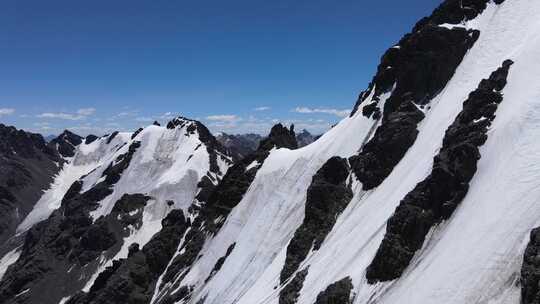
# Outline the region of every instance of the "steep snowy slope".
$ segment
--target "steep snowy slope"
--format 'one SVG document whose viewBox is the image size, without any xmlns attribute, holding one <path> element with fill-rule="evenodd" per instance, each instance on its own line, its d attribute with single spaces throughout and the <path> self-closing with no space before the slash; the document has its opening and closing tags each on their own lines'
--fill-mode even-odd
<svg viewBox="0 0 540 304">
<path fill-rule="evenodd" d="M 18 228 L 19 234 L 25 234 L 24 243 L 17 253 L 11 251 L 4 261 L 14 263 L 7 270 L 0 285 L 0 298 L 3 303 L 15 302 L 34 303 L 57 303 L 64 297 L 91 286 L 99 273 L 114 260 L 128 256 L 128 248 L 135 243 L 143 247 L 152 236 L 162 229 L 162 221 L 174 210 L 187 210 L 201 191 L 216 185 L 231 164 L 223 148 L 200 122 L 177 117 L 165 127 L 152 125 L 133 133 L 116 133 L 100 138 L 89 137 L 74 148 L 72 153 L 67 152 L 66 164 L 56 176 L 52 184 Z M 21 255 L 16 262 L 12 257 L 16 254 Z M 44 296 L 43 290 L 50 290 Z"/>
<path fill-rule="evenodd" d="M 14 236 L 17 226 L 32 209 L 40 197 L 43 190 L 47 188 L 62 165 L 62 159 L 57 150 L 46 143 L 41 135 L 30 133 L 0 124 L 0 250 L 0 256 L 4 256 L 7 251 L 12 250 L 11 246 L 3 246 Z"/>
<path fill-rule="evenodd" d="M 312 144 L 299 148 L 294 130 L 276 124 L 255 151 L 231 166 L 224 149 L 201 124 L 185 119 L 172 120 L 166 127 L 150 126 L 133 134 L 115 134 L 79 144 L 63 169 L 17 230 L 25 238 L 23 247 L 7 253 L 0 262 L 5 273 L 0 283 L 0 303 L 156 303 L 230 304 L 419 303 L 538 303 L 540 298 L 540 229 L 540 151 L 540 60 L 540 2 L 532 0 L 447 0 L 383 55 L 377 73 L 354 107 L 353 112 Z"/>
<path fill-rule="evenodd" d="M 531 230 L 538 225 L 539 171 L 535 169 L 540 157 L 536 143 L 540 87 L 532 80 L 540 78 L 540 67 L 537 60 L 540 3 L 526 0 L 500 1 L 446 1 L 431 18 L 422 20 L 415 29 L 387 53 L 369 90 L 362 95 L 356 111 L 311 145 L 294 151 L 285 149 L 274 150 L 265 161 L 241 201 L 232 211 L 219 232 L 206 242 L 198 259 L 172 293 L 169 302 L 208 303 L 331 303 L 335 301 L 361 303 L 520 303 L 520 265 Z M 432 203 L 453 205 L 441 220 L 430 219 L 432 226 L 413 221 L 403 233 L 419 240 L 420 249 L 412 252 L 412 260 L 402 259 L 403 272 L 391 278 L 381 278 L 368 282 L 366 272 L 387 233 L 387 222 L 407 195 L 433 172 L 434 161 L 453 122 L 463 135 L 451 148 L 458 152 L 461 144 L 471 148 L 467 134 L 487 128 L 471 154 L 449 154 L 460 162 L 451 176 L 457 176 L 467 167 L 469 180 L 452 201 L 437 201 Z M 311 227 L 321 219 L 316 202 L 309 198 L 326 181 L 313 178 L 332 156 L 350 157 L 351 173 L 347 181 L 354 195 L 343 211 L 335 209 L 337 220 L 328 233 L 322 228 L 313 236 L 303 232 L 302 227 Z M 494 89 L 503 99 L 477 90 L 486 90 L 486 79 L 509 59 L 513 61 L 508 75 L 497 73 L 492 77 L 508 83 Z M 461 127 L 454 123 L 458 116 L 474 115 Z M 464 41 L 463 47 L 452 50 L 454 58 L 450 60 L 446 43 L 453 47 Z M 319 246 L 311 247 L 312 241 L 324 238 Z M 464 102 L 481 113 L 464 109 Z M 307 241 L 308 253 L 301 253 L 305 245 Z M 391 262 L 392 254 L 381 258 Z M 393 75 L 384 72 L 399 69 Z M 440 190 L 449 185 L 438 184 Z M 412 61 L 419 65 L 406 65 Z"/>
</svg>

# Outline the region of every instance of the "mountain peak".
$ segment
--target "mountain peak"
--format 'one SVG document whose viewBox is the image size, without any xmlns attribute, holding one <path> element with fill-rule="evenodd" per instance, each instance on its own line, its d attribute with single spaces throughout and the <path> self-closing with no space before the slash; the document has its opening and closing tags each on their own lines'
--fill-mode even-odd
<svg viewBox="0 0 540 304">
<path fill-rule="evenodd" d="M 73 157 L 74 155 L 75 147 L 81 144 L 84 138 L 68 130 L 64 130 L 63 132 L 54 139 L 49 142 L 49 146 L 56 148 L 58 151 L 58 153 L 64 157 Z"/>
<path fill-rule="evenodd" d="M 295 134 L 294 129 L 294 125 L 292 125 L 288 128 L 283 126 L 280 122 L 272 127 L 270 132 L 267 138 L 263 139 L 259 144 L 258 151 L 270 151 L 273 147 L 280 148 L 297 149 L 298 145 Z"/>
</svg>

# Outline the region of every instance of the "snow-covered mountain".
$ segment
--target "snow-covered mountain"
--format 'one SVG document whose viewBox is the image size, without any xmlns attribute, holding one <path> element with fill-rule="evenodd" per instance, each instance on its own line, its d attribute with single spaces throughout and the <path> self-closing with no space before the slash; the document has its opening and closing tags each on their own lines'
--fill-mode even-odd
<svg viewBox="0 0 540 304">
<path fill-rule="evenodd" d="M 276 124 L 254 152 L 234 160 L 201 123 L 180 117 L 163 127 L 153 125 L 132 133 L 114 133 L 106 137 L 76 140 L 71 136 L 62 137 L 64 144 L 48 148 L 73 147 L 73 154 L 54 152 L 53 162 L 58 164 L 48 187 L 21 219 L 2 248 L 0 303 L 75 303 L 312 304 L 335 303 L 540 303 L 540 290 L 540 184 L 540 84 L 535 84 L 540 78 L 540 2 L 532 0 L 447 0 L 384 54 L 373 80 L 360 96 L 351 114 L 310 145 L 299 148 L 294 131 Z"/>
</svg>

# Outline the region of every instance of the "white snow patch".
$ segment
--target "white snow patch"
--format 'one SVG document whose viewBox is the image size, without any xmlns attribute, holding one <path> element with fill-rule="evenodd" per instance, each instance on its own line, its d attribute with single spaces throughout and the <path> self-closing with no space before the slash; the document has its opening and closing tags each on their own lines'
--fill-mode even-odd
<svg viewBox="0 0 540 304">
<path fill-rule="evenodd" d="M 20 256 L 21 252 L 19 248 L 15 248 L 4 255 L 0 261 L 0 280 L 2 279 L 9 266 L 16 262 Z"/>
</svg>

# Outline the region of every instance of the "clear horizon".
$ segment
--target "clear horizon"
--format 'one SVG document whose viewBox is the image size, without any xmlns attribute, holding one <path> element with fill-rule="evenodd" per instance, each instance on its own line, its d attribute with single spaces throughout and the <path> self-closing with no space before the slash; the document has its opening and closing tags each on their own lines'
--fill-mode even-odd
<svg viewBox="0 0 540 304">
<path fill-rule="evenodd" d="M 163 124 L 178 115 L 200 120 L 214 132 L 266 134 L 274 123 L 295 124 L 297 130 L 305 129 L 319 135 L 348 114 L 360 92 L 366 88 L 383 53 L 409 31 L 417 20 L 429 14 L 441 2 L 433 0 L 405 1 L 381 1 L 374 3 L 319 1 L 234 1 L 225 3 L 216 1 L 128 1 L 77 3 L 65 0 L 48 2 L 34 1 L 20 2 L 10 1 L 0 4 L 0 84 L 0 122 L 43 135 L 58 134 L 65 128 L 82 135 L 93 134 L 100 135 L 114 131 L 131 131 L 157 120 Z"/>
</svg>

